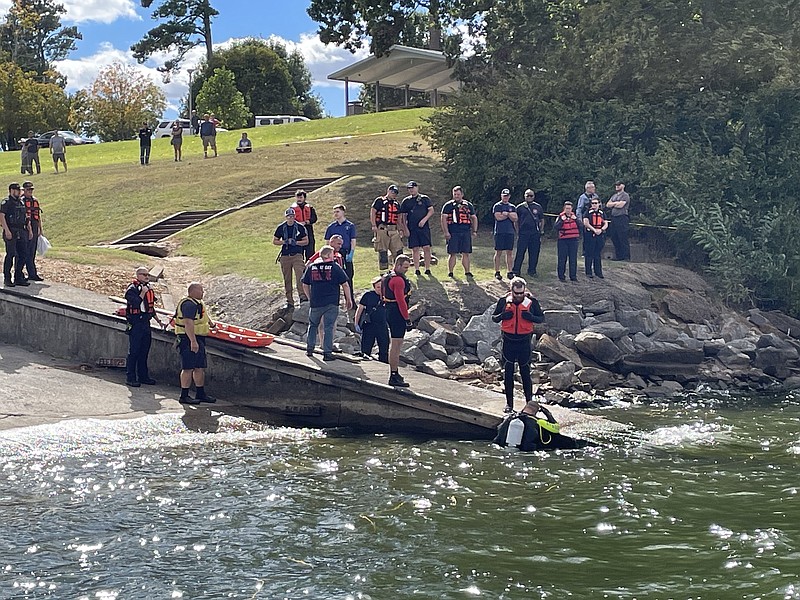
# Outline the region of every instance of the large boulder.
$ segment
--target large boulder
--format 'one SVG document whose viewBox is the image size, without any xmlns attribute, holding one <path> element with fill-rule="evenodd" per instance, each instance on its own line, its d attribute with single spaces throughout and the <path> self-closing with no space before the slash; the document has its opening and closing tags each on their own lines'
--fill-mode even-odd
<svg viewBox="0 0 800 600">
<path fill-rule="evenodd" d="M 436 344 L 428 342 L 421 347 L 422 351 L 428 359 L 432 360 L 436 360 L 444 362 L 447 358 L 447 351 L 443 346 Z"/>
<path fill-rule="evenodd" d="M 755 358 L 756 350 L 756 340 L 745 338 L 735 339 L 726 344 L 728 347 L 747 355 L 751 360 Z"/>
<path fill-rule="evenodd" d="M 460 352 L 456 351 L 448 355 L 445 362 L 448 368 L 453 369 L 459 368 L 465 364 L 464 357 Z"/>
<path fill-rule="evenodd" d="M 768 311 L 768 312 L 762 314 L 764 315 L 774 327 L 793 338 L 800 339 L 800 320 L 791 317 L 779 311 Z"/>
<path fill-rule="evenodd" d="M 460 335 L 456 332 L 454 328 L 448 324 L 432 321 L 430 323 L 432 330 L 430 341 L 449 348 L 459 348 L 463 347 L 464 343 Z"/>
<path fill-rule="evenodd" d="M 746 354 L 733 347 L 732 348 L 728 343 L 719 350 L 716 356 L 728 369 L 739 370 L 748 368 L 750 365 L 750 357 Z"/>
<path fill-rule="evenodd" d="M 601 364 L 611 366 L 618 362 L 623 356 L 622 351 L 615 345 L 611 339 L 602 334 L 586 331 L 578 334 L 575 338 L 576 348 L 583 354 L 591 358 Z"/>
<path fill-rule="evenodd" d="M 730 316 L 724 320 L 724 321 L 720 331 L 721 333 L 721 337 L 727 342 L 745 338 L 750 335 L 750 328 L 747 323 L 737 316 Z"/>
<path fill-rule="evenodd" d="M 583 307 L 583 311 L 585 315 L 596 316 L 600 314 L 613 313 L 615 310 L 615 306 L 612 300 L 605 299 L 593 302 Z"/>
<path fill-rule="evenodd" d="M 547 332 L 552 334 L 556 334 L 560 331 L 566 331 L 575 334 L 581 331 L 582 321 L 580 313 L 576 310 L 544 310 L 545 320 L 544 326 Z"/>
<path fill-rule="evenodd" d="M 625 356 L 618 367 L 623 374 L 635 373 L 641 377 L 670 379 L 684 383 L 697 378 L 700 366 L 705 356 L 702 349 L 691 349 L 665 343 L 654 344 L 653 349 Z"/>
<path fill-rule="evenodd" d="M 425 363 L 428 359 L 419 347 L 415 346 L 409 346 L 409 347 L 401 349 L 400 355 L 400 359 L 404 362 L 418 367 Z"/>
<path fill-rule="evenodd" d="M 570 361 L 561 361 L 549 370 L 548 374 L 551 386 L 554 390 L 566 390 L 571 388 L 575 372 L 575 365 Z"/>
<path fill-rule="evenodd" d="M 698 340 L 703 341 L 714 339 L 715 335 L 711 328 L 707 325 L 697 324 L 691 323 L 687 325 L 687 326 L 692 337 Z"/>
<path fill-rule="evenodd" d="M 756 349 L 771 347 L 777 348 L 786 352 L 787 356 L 787 360 L 796 360 L 798 357 L 798 350 L 793 344 L 782 338 L 779 335 L 770 333 L 770 334 L 761 335 L 756 342 Z"/>
<path fill-rule="evenodd" d="M 613 340 L 617 340 L 623 336 L 628 334 L 629 330 L 619 322 L 615 321 L 611 321 L 607 322 L 601 322 L 588 326 L 584 330 L 602 334 Z"/>
<path fill-rule="evenodd" d="M 689 323 L 697 323 L 701 324 L 714 321 L 717 316 L 718 312 L 702 295 L 679 290 L 672 290 L 663 298 L 663 302 L 669 312 L 682 321 Z"/>
<path fill-rule="evenodd" d="M 420 330 L 413 330 L 406 333 L 404 337 L 402 347 L 404 350 L 412 347 L 420 348 L 429 341 L 430 335 Z"/>
<path fill-rule="evenodd" d="M 492 321 L 491 316 L 495 308 L 492 304 L 483 314 L 473 316 L 469 321 L 467 325 L 462 332 L 461 336 L 465 344 L 475 346 L 480 339 L 490 344 L 500 339 L 500 326 Z"/>
<path fill-rule="evenodd" d="M 770 346 L 770 347 L 761 348 L 757 349 L 755 359 L 753 363 L 756 368 L 760 369 L 766 374 L 780 379 L 784 379 L 790 376 L 791 372 L 788 365 L 787 354 L 782 350 L 778 348 Z"/>
<path fill-rule="evenodd" d="M 660 325 L 660 320 L 657 314 L 650 310 L 645 309 L 641 310 L 618 310 L 616 313 L 617 321 L 625 327 L 632 333 L 642 332 L 646 335 L 650 335 L 656 332 Z"/>
<path fill-rule="evenodd" d="M 292 311 L 291 318 L 293 322 L 308 324 L 309 320 L 310 308 L 310 302 L 303 302 Z"/>
<path fill-rule="evenodd" d="M 604 390 L 608 388 L 611 382 L 613 375 L 609 371 L 595 367 L 584 367 L 576 373 L 577 378 L 582 382 L 590 385 L 593 389 L 600 390 Z"/>
<path fill-rule="evenodd" d="M 570 361 L 578 368 L 582 368 L 583 364 L 577 352 L 561 343 L 557 338 L 544 333 L 540 338 L 536 346 L 536 350 L 549 359 L 555 362 Z"/>
<path fill-rule="evenodd" d="M 492 356 L 492 346 L 487 342 L 483 340 L 478 340 L 476 347 L 476 351 L 479 361 L 483 362 L 490 356 Z"/>
<path fill-rule="evenodd" d="M 433 334 L 435 330 L 433 323 L 440 323 L 444 321 L 444 318 L 440 316 L 424 316 L 419 319 L 417 326 L 420 330 L 429 334 Z"/>
<path fill-rule="evenodd" d="M 418 302 L 409 308 L 409 318 L 413 323 L 417 323 L 420 319 L 426 315 L 427 311 L 427 304 L 423 302 Z"/>
<path fill-rule="evenodd" d="M 450 376 L 450 372 L 445 362 L 438 360 L 431 360 L 423 363 L 418 369 L 423 372 L 432 375 L 443 378 L 447 378 Z"/>
</svg>

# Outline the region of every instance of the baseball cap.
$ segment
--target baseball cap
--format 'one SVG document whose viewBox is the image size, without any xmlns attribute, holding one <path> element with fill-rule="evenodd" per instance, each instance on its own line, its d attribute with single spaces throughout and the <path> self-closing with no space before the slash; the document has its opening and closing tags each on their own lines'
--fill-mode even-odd
<svg viewBox="0 0 800 600">
<path fill-rule="evenodd" d="M 285 211 L 285 216 L 295 216 L 295 211 L 291 208 L 287 208 Z"/>
<path fill-rule="evenodd" d="M 417 182 L 413 181 L 409 181 L 406 187 L 409 188 L 418 187 L 418 186 Z"/>
<path fill-rule="evenodd" d="M 398 185 L 391 184 L 393 185 L 388 186 L 388 190 L 392 192 L 398 192 L 399 190 L 397 186 Z"/>
<path fill-rule="evenodd" d="M 20 184 L 16 182 L 12 182 L 8 187 L 9 189 L 13 189 L 20 190 Z"/>
<path fill-rule="evenodd" d="M 34 185 L 33 182 L 29 181 L 24 181 L 22 185 L 22 188 L 25 189 L 34 189 Z"/>
<path fill-rule="evenodd" d="M 624 185 L 624 182 L 620 180 L 618 180 L 615 182 L 615 186 L 620 185 Z"/>
<path fill-rule="evenodd" d="M 510 195 L 510 191 L 508 188 L 504 188 L 501 192 L 502 195 Z"/>
</svg>

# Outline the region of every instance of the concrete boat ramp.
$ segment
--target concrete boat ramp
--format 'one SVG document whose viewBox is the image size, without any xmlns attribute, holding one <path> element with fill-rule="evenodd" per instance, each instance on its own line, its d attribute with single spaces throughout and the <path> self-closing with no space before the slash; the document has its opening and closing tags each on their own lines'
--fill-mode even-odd
<svg viewBox="0 0 800 600">
<path fill-rule="evenodd" d="M 381 432 L 419 434 L 466 439 L 492 439 L 506 400 L 501 394 L 406 369 L 401 372 L 412 387 L 402 390 L 386 385 L 388 365 L 349 358 L 323 363 L 321 354 L 307 357 L 304 350 L 276 340 L 270 347 L 254 350 L 211 339 L 207 346 L 209 361 L 207 389 L 220 400 L 215 405 L 185 406 L 178 404 L 177 374 L 180 367 L 173 334 L 154 329 L 149 363 L 152 376 L 165 385 L 127 388 L 123 369 L 98 367 L 102 359 L 126 357 L 125 320 L 112 314 L 119 305 L 101 295 L 61 284 L 47 283 L 34 286 L 0 290 L 0 390 L 0 429 L 79 417 L 121 418 L 166 411 L 218 411 L 276 425 L 324 428 L 347 428 L 357 432 Z M 551 408 L 566 434 L 596 439 L 623 426 L 604 419 L 557 407 Z"/>
</svg>

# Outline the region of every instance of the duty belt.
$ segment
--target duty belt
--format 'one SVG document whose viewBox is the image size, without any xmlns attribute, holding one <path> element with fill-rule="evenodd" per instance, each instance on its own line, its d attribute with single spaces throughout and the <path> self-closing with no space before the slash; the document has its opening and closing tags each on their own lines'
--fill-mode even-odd
<svg viewBox="0 0 800 600">
<path fill-rule="evenodd" d="M 394 230 L 397 230 L 397 225 L 385 224 L 384 225 L 380 225 L 379 224 L 378 229 Z"/>
</svg>

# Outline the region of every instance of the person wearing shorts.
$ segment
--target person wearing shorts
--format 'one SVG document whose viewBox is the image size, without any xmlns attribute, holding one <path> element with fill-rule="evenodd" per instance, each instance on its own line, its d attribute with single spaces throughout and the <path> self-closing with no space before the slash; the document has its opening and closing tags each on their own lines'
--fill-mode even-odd
<svg viewBox="0 0 800 600">
<path fill-rule="evenodd" d="M 56 173 L 58 173 L 59 169 L 58 165 L 59 161 L 63 163 L 65 173 L 67 170 L 67 165 L 65 156 L 66 154 L 66 141 L 64 137 L 60 135 L 60 132 L 56 131 L 54 135 L 50 138 L 49 145 L 50 152 L 52 156 Z"/>
<path fill-rule="evenodd" d="M 409 315 L 408 299 L 411 292 L 411 285 L 405 275 L 409 268 L 411 260 L 408 256 L 400 255 L 395 260 L 394 269 L 385 276 L 381 286 L 382 298 L 386 308 L 386 318 L 390 334 L 389 364 L 390 368 L 390 375 L 388 385 L 396 387 L 410 387 L 399 373 L 399 359 L 405 333 L 413 328 Z"/>
<path fill-rule="evenodd" d="M 421 276 L 420 263 L 420 249 L 424 255 L 425 275 L 431 275 L 430 266 L 432 258 L 431 253 L 431 234 L 429 221 L 435 212 L 431 200 L 427 195 L 419 194 L 418 184 L 414 181 L 408 181 L 407 188 L 409 195 L 403 199 L 400 209 L 401 217 L 401 222 L 408 246 L 411 250 L 417 276 Z"/>
<path fill-rule="evenodd" d="M 449 256 L 448 263 L 449 270 L 448 277 L 453 278 L 457 255 L 461 253 L 461 259 L 466 277 L 472 277 L 470 270 L 470 259 L 472 251 L 472 238 L 477 234 L 478 222 L 474 206 L 464 198 L 462 186 L 455 186 L 452 191 L 452 200 L 443 206 L 441 216 L 441 228 L 446 240 L 447 252 Z"/>
<path fill-rule="evenodd" d="M 494 256 L 495 278 L 502 281 L 501 266 L 504 255 L 507 269 L 507 276 L 509 280 L 514 277 L 512 252 L 514 247 L 517 217 L 516 208 L 510 201 L 510 189 L 502 189 L 500 202 L 496 203 L 493 208 L 494 221 L 494 245 L 495 251 Z"/>
<path fill-rule="evenodd" d="M 205 339 L 214 325 L 210 319 L 206 308 L 202 300 L 205 290 L 200 282 L 192 282 L 188 287 L 187 295 L 178 304 L 174 319 L 175 325 L 175 331 L 178 338 L 178 349 L 181 359 L 181 370 L 180 374 L 181 394 L 178 402 L 185 404 L 214 403 L 216 399 L 206 394 L 204 386 L 206 364 Z M 195 398 L 190 397 L 189 392 L 193 381 L 196 389 Z"/>
<path fill-rule="evenodd" d="M 204 120 L 200 126 L 200 134 L 203 146 L 204 158 L 208 158 L 208 148 L 210 146 L 214 153 L 214 157 L 217 157 L 216 136 L 216 128 L 209 114 L 204 114 Z"/>
</svg>

